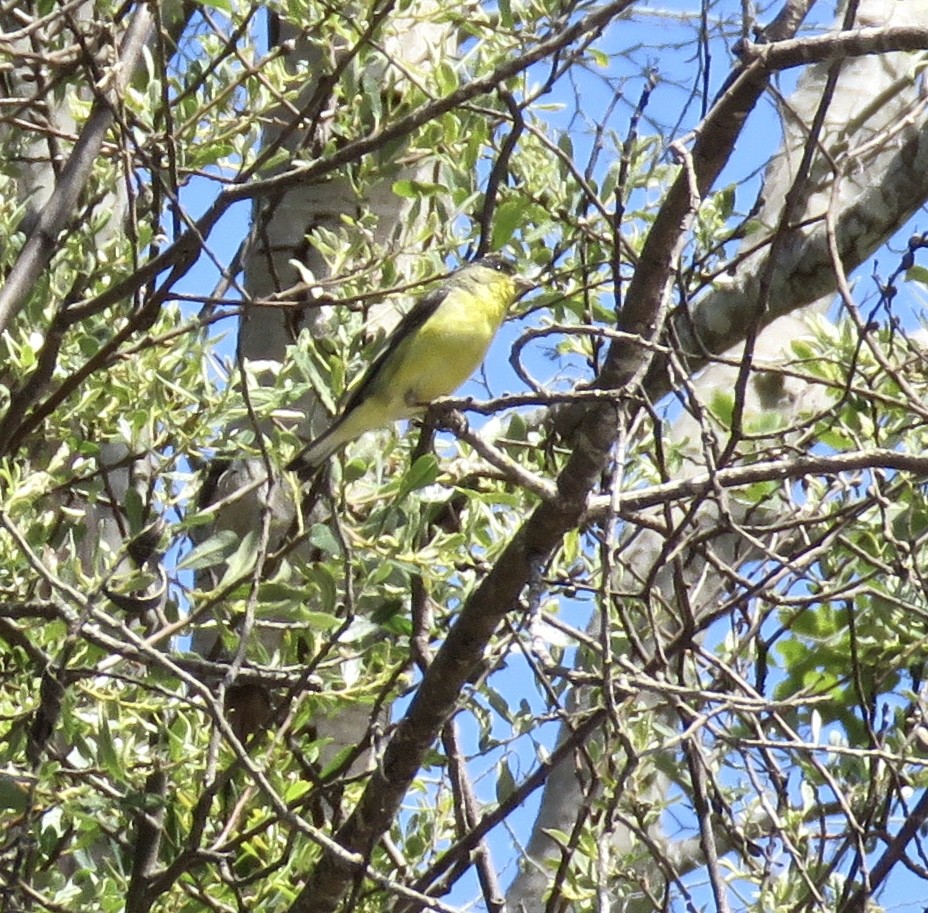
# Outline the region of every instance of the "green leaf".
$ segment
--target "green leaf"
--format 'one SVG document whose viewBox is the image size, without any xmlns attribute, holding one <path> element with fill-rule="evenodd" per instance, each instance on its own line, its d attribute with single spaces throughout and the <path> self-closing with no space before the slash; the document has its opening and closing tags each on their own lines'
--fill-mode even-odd
<svg viewBox="0 0 928 913">
<path fill-rule="evenodd" d="M 401 179 L 393 183 L 392 188 L 394 194 L 405 199 L 418 199 L 424 197 L 435 197 L 447 194 L 447 187 L 440 184 L 408 179 Z"/>
<path fill-rule="evenodd" d="M 339 598 L 339 590 L 335 579 L 329 568 L 322 564 L 317 563 L 304 571 L 305 583 L 314 585 L 318 594 L 317 601 L 317 607 L 326 611 L 335 611 Z"/>
<path fill-rule="evenodd" d="M 514 792 L 516 788 L 516 782 L 508 763 L 508 761 L 505 757 L 497 764 L 496 798 L 499 803 L 506 801 Z"/>
<path fill-rule="evenodd" d="M 400 599 L 391 599 L 380 604 L 371 614 L 371 618 L 374 623 L 399 636 L 409 636 L 412 632 L 412 624 L 405 612 L 405 602 Z"/>
<path fill-rule="evenodd" d="M 313 788 L 313 784 L 304 779 L 299 779 L 288 785 L 283 794 L 285 801 L 290 804 L 294 804 Z"/>
<path fill-rule="evenodd" d="M 813 347 L 807 339 L 798 338 L 792 340 L 790 344 L 793 353 L 798 359 L 809 360 L 816 357 L 816 353 Z"/>
<path fill-rule="evenodd" d="M 497 691 L 487 685 L 486 692 L 486 697 L 490 705 L 495 711 L 499 715 L 508 722 L 511 723 L 513 719 L 513 715 L 506 699 Z"/>
<path fill-rule="evenodd" d="M 0 772 L 0 807 L 15 813 L 22 813 L 29 805 L 30 791 L 25 778 L 19 778 L 7 773 Z"/>
<path fill-rule="evenodd" d="M 522 199 L 506 201 L 495 210 L 491 247 L 495 250 L 501 250 L 508 244 L 514 233 L 524 222 L 527 205 Z"/>
<path fill-rule="evenodd" d="M 355 751 L 354 746 L 348 746 L 341 749 L 336 753 L 327 766 L 323 768 L 319 775 L 320 779 L 324 780 L 342 768 L 343 765 L 350 760 Z"/>
<path fill-rule="evenodd" d="M 719 214 L 725 219 L 730 218 L 734 210 L 736 195 L 736 185 L 730 185 L 717 192 L 715 199 L 715 203 L 719 210 Z"/>
<path fill-rule="evenodd" d="M 126 492 L 124 499 L 124 506 L 129 524 L 130 531 L 134 534 L 138 533 L 142 527 L 145 514 L 145 504 L 139 491 L 135 487 L 130 487 Z"/>
<path fill-rule="evenodd" d="M 370 72 L 365 72 L 361 80 L 361 84 L 368 107 L 375 121 L 379 122 L 382 118 L 383 114 L 382 99 L 382 87 L 379 80 Z"/>
<path fill-rule="evenodd" d="M 449 95 L 459 88 L 459 81 L 458 74 L 450 64 L 445 61 L 441 61 L 434 69 L 434 74 L 441 95 Z"/>
<path fill-rule="evenodd" d="M 299 621 L 304 627 L 319 631 L 330 631 L 342 626 L 343 620 L 334 615 L 324 612 L 316 612 L 306 611 L 299 614 Z"/>
<path fill-rule="evenodd" d="M 928 268 L 918 265 L 914 265 L 906 271 L 906 280 L 909 281 L 917 282 L 928 285 Z"/>
<path fill-rule="evenodd" d="M 122 766 L 116 753 L 106 714 L 101 712 L 97 728 L 97 758 L 102 767 L 112 774 L 120 770 Z"/>
<path fill-rule="evenodd" d="M 219 588 L 221 588 L 246 577 L 252 570 L 256 564 L 257 554 L 258 530 L 249 530 L 243 538 L 237 550 L 228 559 L 226 569 Z"/>
<path fill-rule="evenodd" d="M 310 529 L 307 538 L 310 543 L 318 549 L 326 556 L 342 556 L 342 548 L 339 542 L 328 525 L 321 523 L 316 523 Z"/>
<path fill-rule="evenodd" d="M 498 0 L 498 6 L 501 25 L 507 29 L 511 29 L 514 23 L 511 4 L 510 0 Z"/>
<path fill-rule="evenodd" d="M 238 537 L 236 533 L 230 530 L 223 530 L 211 536 L 196 547 L 179 561 L 177 565 L 177 570 L 197 570 L 214 566 L 223 562 L 233 551 L 238 541 Z"/>
<path fill-rule="evenodd" d="M 730 427 L 734 410 L 734 394 L 729 390 L 716 389 L 712 394 L 711 401 L 710 410 L 713 416 L 717 420 L 725 427 Z"/>
<path fill-rule="evenodd" d="M 425 454 L 414 462 L 403 476 L 398 489 L 398 498 L 403 499 L 413 491 L 421 489 L 434 483 L 440 474 L 441 468 L 438 460 L 434 454 Z"/>
</svg>

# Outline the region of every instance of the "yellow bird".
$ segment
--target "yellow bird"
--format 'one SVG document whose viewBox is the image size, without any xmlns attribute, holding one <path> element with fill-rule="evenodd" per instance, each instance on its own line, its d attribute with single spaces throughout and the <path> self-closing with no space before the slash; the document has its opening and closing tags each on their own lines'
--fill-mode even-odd
<svg viewBox="0 0 928 913">
<path fill-rule="evenodd" d="M 307 445 L 286 467 L 305 479 L 342 446 L 370 430 L 423 413 L 434 400 L 451 394 L 477 370 L 509 309 L 522 292 L 534 284 L 515 275 L 515 267 L 499 255 L 488 255 L 455 271 L 440 288 L 420 299 L 398 324 L 381 351 L 346 400 L 337 417 L 326 430 Z"/>
</svg>

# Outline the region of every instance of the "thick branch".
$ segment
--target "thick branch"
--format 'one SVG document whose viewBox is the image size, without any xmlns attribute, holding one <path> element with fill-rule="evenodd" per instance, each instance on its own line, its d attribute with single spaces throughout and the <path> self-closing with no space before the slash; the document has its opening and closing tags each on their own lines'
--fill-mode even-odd
<svg viewBox="0 0 928 913">
<path fill-rule="evenodd" d="M 789 40 L 771 44 L 742 43 L 737 49 L 740 58 L 746 65 L 757 61 L 767 68 L 780 71 L 804 65 L 869 55 L 922 50 L 928 49 L 928 26 L 901 26 L 897 27 L 871 27 L 807 38 Z"/>
<path fill-rule="evenodd" d="M 795 480 L 810 476 L 817 476 L 872 469 L 886 469 L 909 472 L 920 478 L 928 478 L 928 457 L 886 449 L 876 449 L 829 455 L 806 455 L 741 466 L 728 467 L 720 470 L 624 493 L 621 502 L 622 512 L 634 511 L 682 500 L 698 499 L 717 489 L 731 489 L 761 482 Z M 588 519 L 592 520 L 600 513 L 604 514 L 615 507 L 612 497 L 605 495 L 591 499 Z"/>
</svg>

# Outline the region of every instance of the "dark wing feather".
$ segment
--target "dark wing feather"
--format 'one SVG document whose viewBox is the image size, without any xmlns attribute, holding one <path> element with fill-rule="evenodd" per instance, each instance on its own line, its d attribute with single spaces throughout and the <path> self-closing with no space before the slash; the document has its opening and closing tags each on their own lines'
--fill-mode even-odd
<svg viewBox="0 0 928 913">
<path fill-rule="evenodd" d="M 390 355 L 398 348 L 400 344 L 425 323 L 436 311 L 447 294 L 447 287 L 441 287 L 426 295 L 417 302 L 408 313 L 404 315 L 386 341 L 383 348 L 367 369 L 361 381 L 352 391 L 340 410 L 340 415 L 345 415 L 363 401 Z"/>
</svg>

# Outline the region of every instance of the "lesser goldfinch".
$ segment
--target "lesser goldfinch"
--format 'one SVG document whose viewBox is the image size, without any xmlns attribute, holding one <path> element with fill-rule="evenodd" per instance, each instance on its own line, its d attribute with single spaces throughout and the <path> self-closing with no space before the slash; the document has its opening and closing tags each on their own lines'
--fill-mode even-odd
<svg viewBox="0 0 928 913">
<path fill-rule="evenodd" d="M 482 363 L 490 344 L 517 296 L 533 284 L 515 275 L 515 267 L 499 255 L 488 255 L 455 271 L 440 288 L 420 299 L 399 323 L 330 426 L 303 449 L 286 467 L 306 479 L 334 452 L 367 431 L 423 413 L 431 402 L 454 392 Z"/>
</svg>

